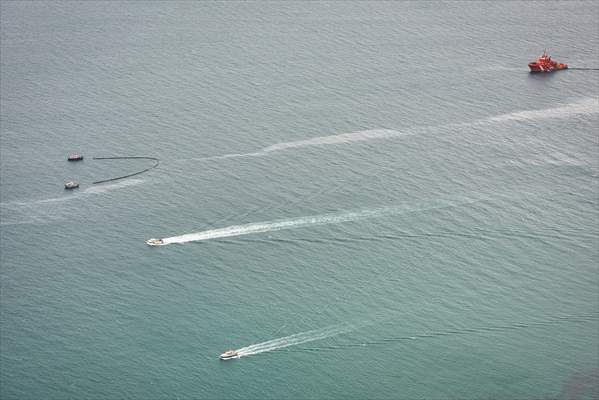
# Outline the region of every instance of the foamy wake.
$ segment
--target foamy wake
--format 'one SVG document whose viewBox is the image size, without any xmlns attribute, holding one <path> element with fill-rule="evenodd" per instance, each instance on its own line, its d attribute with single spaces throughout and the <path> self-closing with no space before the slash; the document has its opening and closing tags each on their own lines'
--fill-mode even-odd
<svg viewBox="0 0 599 400">
<path fill-rule="evenodd" d="M 312 146 L 317 146 L 374 140 L 379 139 L 385 139 L 399 136 L 406 133 L 395 130 L 385 129 L 374 129 L 319 137 L 302 140 L 287 142 L 282 142 L 265 147 L 255 152 L 245 153 L 233 153 L 217 156 L 198 158 L 191 159 L 193 160 L 209 161 L 223 159 L 245 157 L 262 157 L 274 152 L 290 149 Z"/>
<path fill-rule="evenodd" d="M 116 183 L 91 186 L 84 190 L 83 193 L 88 194 L 94 194 L 103 193 L 122 188 L 132 186 L 139 185 L 145 181 L 142 179 L 127 179 L 129 180 L 124 180 Z"/>
<path fill-rule="evenodd" d="M 0 204 L 3 206 L 29 206 L 37 204 L 54 203 L 66 201 L 86 196 L 86 195 L 103 193 L 122 188 L 137 185 L 142 183 L 143 179 L 130 179 L 122 182 L 106 185 L 92 186 L 83 190 L 71 192 L 67 195 L 59 197 L 19 202 L 19 201 L 4 203 Z"/>
<path fill-rule="evenodd" d="M 413 128 L 409 131 L 401 131 L 389 129 L 373 129 L 312 138 L 303 140 L 277 143 L 263 148 L 255 152 L 243 153 L 234 153 L 211 157 L 195 158 L 194 160 L 208 161 L 212 160 L 245 157 L 259 157 L 266 156 L 274 152 L 311 146 L 320 146 L 365 141 L 389 139 L 405 135 L 410 135 L 436 128 L 435 126 Z M 514 112 L 463 123 L 451 124 L 449 126 L 469 126 L 517 121 L 569 118 L 578 115 L 599 113 L 599 98 L 587 98 L 569 104 L 543 109 L 518 111 Z"/>
<path fill-rule="evenodd" d="M 496 116 L 488 118 L 478 122 L 495 122 L 518 121 L 550 119 L 559 119 L 568 118 L 573 116 L 597 113 L 599 112 L 599 99 L 595 98 L 589 98 L 574 102 L 566 105 L 538 110 L 529 110 L 510 113 Z"/>
<path fill-rule="evenodd" d="M 284 348 L 287 347 L 324 339 L 328 338 L 351 331 L 353 328 L 349 325 L 336 325 L 328 327 L 304 332 L 259 343 L 244 347 L 237 350 L 239 357 L 248 356 Z"/>
<path fill-rule="evenodd" d="M 76 199 L 81 199 L 86 197 L 140 184 L 144 182 L 142 179 L 129 179 L 117 183 L 93 186 L 87 188 L 82 190 L 76 190 L 63 196 L 50 198 L 26 201 L 17 201 L 0 203 L 0 225 L 16 225 L 48 222 L 63 219 L 68 210 L 61 207 L 64 202 Z"/>
<path fill-rule="evenodd" d="M 403 133 L 395 130 L 381 129 L 375 129 L 373 130 L 367 130 L 320 137 L 297 141 L 281 143 L 275 144 L 264 148 L 259 152 L 266 153 L 300 147 L 325 145 L 347 143 L 352 142 L 365 141 L 395 137 L 402 135 Z"/>
<path fill-rule="evenodd" d="M 163 245 L 178 243 L 182 243 L 207 240 L 276 231 L 287 229 L 294 229 L 311 226 L 335 224 L 404 213 L 424 211 L 442 208 L 453 207 L 473 203 L 481 200 L 474 200 L 466 199 L 457 201 L 443 200 L 437 201 L 424 207 L 409 206 L 409 205 L 339 213 L 300 217 L 292 219 L 252 223 L 241 225 L 237 225 L 176 236 L 163 238 Z"/>
</svg>

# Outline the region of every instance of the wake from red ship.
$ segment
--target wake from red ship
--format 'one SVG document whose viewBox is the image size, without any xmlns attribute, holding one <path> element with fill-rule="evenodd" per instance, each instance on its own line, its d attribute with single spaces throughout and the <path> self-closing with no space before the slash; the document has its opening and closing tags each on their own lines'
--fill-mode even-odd
<svg viewBox="0 0 599 400">
<path fill-rule="evenodd" d="M 313 146 L 321 146 L 342 144 L 367 141 L 394 139 L 400 137 L 421 134 L 448 127 L 465 127 L 519 121 L 551 119 L 564 119 L 579 115 L 599 113 L 599 98 L 586 98 L 568 104 L 543 109 L 521 110 L 489 117 L 467 122 L 460 122 L 439 126 L 423 126 L 412 128 L 408 130 L 380 129 L 374 129 L 317 137 L 294 141 L 273 144 L 253 152 L 224 154 L 225 155 L 186 159 L 177 161 L 188 161 L 192 160 L 203 161 L 209 161 L 232 158 L 249 157 L 264 157 L 277 152 Z"/>
</svg>

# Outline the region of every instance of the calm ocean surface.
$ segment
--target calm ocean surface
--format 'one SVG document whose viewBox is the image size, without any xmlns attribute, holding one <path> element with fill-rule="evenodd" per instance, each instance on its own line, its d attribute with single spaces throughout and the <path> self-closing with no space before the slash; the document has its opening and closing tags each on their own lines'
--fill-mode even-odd
<svg viewBox="0 0 599 400">
<path fill-rule="evenodd" d="M 558 60 L 575 67 L 599 68 L 599 5 L 595 2 L 266 2 L 1 2 L 0 395 L 1 399 L 331 398 L 466 399 L 599 398 L 599 72 L 572 70 L 542 76 L 528 74 L 527 63 L 546 48 Z M 98 186 L 91 182 L 151 167 L 149 160 L 92 160 L 104 156 L 148 156 L 160 158 L 160 166 L 144 174 Z M 223 363 L 217 355 L 230 348 L 241 349 L 242 358 Z M 149 248 L 144 240 L 164 237 L 168 246 Z M 71 178 L 81 183 L 80 189 L 67 193 L 62 185 Z M 70 150 L 84 153 L 84 162 L 67 163 Z"/>
</svg>

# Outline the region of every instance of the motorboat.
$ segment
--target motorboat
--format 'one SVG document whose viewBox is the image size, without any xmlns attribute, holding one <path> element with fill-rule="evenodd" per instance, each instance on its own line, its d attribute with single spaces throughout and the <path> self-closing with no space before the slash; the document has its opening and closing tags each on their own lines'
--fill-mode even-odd
<svg viewBox="0 0 599 400">
<path fill-rule="evenodd" d="M 157 246 L 164 245 L 164 241 L 162 239 L 158 239 L 152 238 L 146 241 L 146 245 L 147 244 L 151 246 Z"/>
<path fill-rule="evenodd" d="M 238 351 L 230 349 L 232 350 L 228 350 L 220 355 L 219 358 L 222 360 L 228 360 L 236 358 L 240 358 L 239 357 Z"/>
<path fill-rule="evenodd" d="M 79 185 L 78 183 L 73 181 L 70 181 L 65 183 L 65 189 L 74 189 L 79 187 Z"/>
<path fill-rule="evenodd" d="M 78 161 L 83 160 L 83 155 L 74 153 L 72 153 L 68 155 L 67 160 L 70 161 Z"/>
</svg>

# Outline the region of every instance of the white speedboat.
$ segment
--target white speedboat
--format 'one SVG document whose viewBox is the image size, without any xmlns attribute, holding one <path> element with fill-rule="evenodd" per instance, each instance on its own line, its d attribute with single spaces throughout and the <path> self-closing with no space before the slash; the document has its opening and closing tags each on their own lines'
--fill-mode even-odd
<svg viewBox="0 0 599 400">
<path fill-rule="evenodd" d="M 162 239 L 158 239 L 152 238 L 146 241 L 146 245 L 147 244 L 151 246 L 157 246 L 164 245 L 164 241 Z"/>
<path fill-rule="evenodd" d="M 237 358 L 240 356 L 236 350 L 228 350 L 220 355 L 219 358 L 222 360 L 227 360 Z"/>
</svg>

